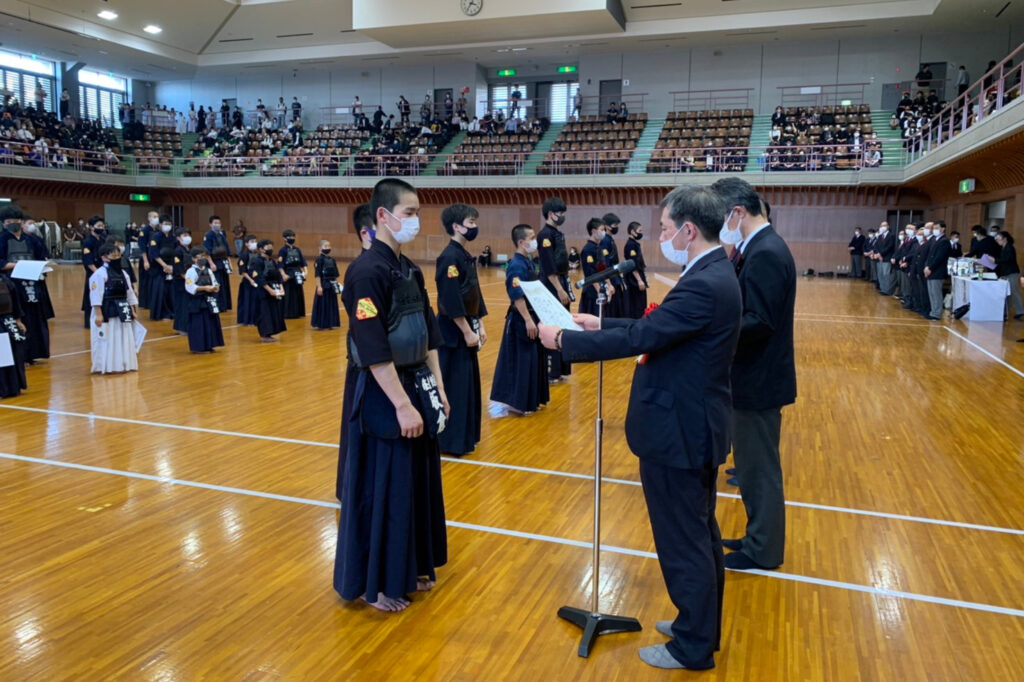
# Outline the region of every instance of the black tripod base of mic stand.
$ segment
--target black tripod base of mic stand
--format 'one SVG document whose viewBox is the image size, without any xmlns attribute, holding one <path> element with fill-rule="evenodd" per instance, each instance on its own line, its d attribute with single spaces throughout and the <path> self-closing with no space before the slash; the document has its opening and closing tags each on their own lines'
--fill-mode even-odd
<svg viewBox="0 0 1024 682">
<path fill-rule="evenodd" d="M 641 631 L 642 627 L 638 620 L 634 618 L 596 613 L 588 610 L 565 606 L 558 610 L 558 616 L 580 627 L 583 631 L 578 651 L 579 657 L 589 657 L 590 652 L 597 637 L 604 634 Z"/>
</svg>

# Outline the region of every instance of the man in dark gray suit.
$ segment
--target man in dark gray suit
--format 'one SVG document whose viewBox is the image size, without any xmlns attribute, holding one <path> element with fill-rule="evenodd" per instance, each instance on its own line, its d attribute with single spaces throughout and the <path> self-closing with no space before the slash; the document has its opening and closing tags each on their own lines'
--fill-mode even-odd
<svg viewBox="0 0 1024 682">
<path fill-rule="evenodd" d="M 724 208 L 717 195 L 705 187 L 683 186 L 670 193 L 662 203 L 661 252 L 674 264 L 688 266 L 679 280 L 654 312 L 641 319 L 599 319 L 590 315 L 573 316 L 586 332 L 562 331 L 549 325 L 539 325 L 541 342 L 550 349 L 559 350 L 567 362 L 584 362 L 642 355 L 634 374 L 625 426 L 627 442 L 640 461 L 640 473 L 659 561 L 670 597 L 679 612 L 674 620 L 658 622 L 655 628 L 671 639 L 667 644 L 641 648 L 640 657 L 650 665 L 662 668 L 708 669 L 714 666 L 714 654 L 720 643 L 724 574 L 720 532 L 715 517 L 717 471 L 729 451 L 730 367 L 738 338 L 741 310 L 740 290 L 731 264 L 717 241 Z"/>
<path fill-rule="evenodd" d="M 746 534 L 743 538 L 723 541 L 724 546 L 735 551 L 725 557 L 725 566 L 731 569 L 776 568 L 783 563 L 785 539 L 785 503 L 779 447 L 782 420 L 781 408 L 796 401 L 793 328 L 796 287 L 796 268 L 789 248 L 764 216 L 761 198 L 747 182 L 738 178 L 725 178 L 711 185 L 722 199 L 727 211 L 724 231 L 740 230 L 741 238 L 737 248 L 741 254 L 737 262 L 738 279 L 743 298 L 743 314 L 740 336 L 731 374 L 733 415 L 733 449 L 738 481 L 747 516 Z"/>
</svg>

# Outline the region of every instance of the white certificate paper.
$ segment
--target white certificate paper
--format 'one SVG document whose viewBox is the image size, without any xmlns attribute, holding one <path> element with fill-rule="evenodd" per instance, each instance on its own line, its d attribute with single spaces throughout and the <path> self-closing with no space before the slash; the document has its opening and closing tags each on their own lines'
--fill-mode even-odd
<svg viewBox="0 0 1024 682">
<path fill-rule="evenodd" d="M 133 327 L 136 345 L 136 353 L 139 352 L 147 334 L 147 329 L 136 320 L 133 320 Z"/>
<path fill-rule="evenodd" d="M 4 332 L 0 334 L 0 367 L 6 367 L 13 366 L 15 363 L 11 341 L 9 333 Z"/>
<path fill-rule="evenodd" d="M 519 285 L 525 294 L 530 304 L 542 323 L 556 326 L 562 329 L 574 331 L 584 330 L 572 320 L 572 315 L 553 294 L 548 291 L 540 281 L 520 281 Z"/>
<path fill-rule="evenodd" d="M 53 271 L 52 263 L 47 261 L 21 260 L 16 262 L 15 266 L 10 275 L 13 278 L 18 279 L 35 281 L 42 280 L 44 274 Z"/>
</svg>

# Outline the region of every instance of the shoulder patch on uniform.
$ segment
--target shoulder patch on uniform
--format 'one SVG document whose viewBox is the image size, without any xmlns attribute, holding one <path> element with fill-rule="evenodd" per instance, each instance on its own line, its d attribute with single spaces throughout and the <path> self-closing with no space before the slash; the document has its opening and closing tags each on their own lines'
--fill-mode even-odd
<svg viewBox="0 0 1024 682">
<path fill-rule="evenodd" d="M 156 246 L 157 244 L 156 240 L 151 240 L 150 242 L 150 246 Z"/>
<path fill-rule="evenodd" d="M 629 254 L 630 257 L 632 257 L 636 256 L 636 252 L 635 250 L 631 250 Z"/>
<path fill-rule="evenodd" d="M 609 255 L 609 251 L 606 249 L 602 249 L 602 255 L 607 256 Z"/>
<path fill-rule="evenodd" d="M 593 256 L 589 255 L 588 254 L 586 262 L 589 263 L 593 263 L 594 261 Z"/>
<path fill-rule="evenodd" d="M 449 265 L 447 271 L 447 278 L 457 278 L 459 274 L 458 269 L 456 265 Z"/>
<path fill-rule="evenodd" d="M 174 259 L 174 263 L 176 263 L 176 264 L 181 262 L 180 258 L 176 256 Z"/>
<path fill-rule="evenodd" d="M 378 315 L 378 310 L 370 298 L 366 297 L 361 299 L 357 302 L 356 315 L 356 319 L 361 320 L 372 319 Z"/>
<path fill-rule="evenodd" d="M 185 283 L 189 285 L 194 284 L 194 279 L 190 277 L 186 277 Z"/>
<path fill-rule="evenodd" d="M 520 279 L 518 276 L 514 276 L 512 282 L 512 286 L 515 287 L 519 287 L 520 285 Z"/>
<path fill-rule="evenodd" d="M 545 238 L 542 243 L 543 248 L 544 247 L 551 247 L 552 245 L 551 240 L 547 238 Z"/>
<path fill-rule="evenodd" d="M 84 248 L 83 250 L 83 254 L 88 254 L 90 253 L 90 249 L 88 248 Z"/>
<path fill-rule="evenodd" d="M 97 283 L 94 280 L 92 283 L 91 281 L 90 288 L 92 290 L 96 290 L 98 287 Z"/>
</svg>

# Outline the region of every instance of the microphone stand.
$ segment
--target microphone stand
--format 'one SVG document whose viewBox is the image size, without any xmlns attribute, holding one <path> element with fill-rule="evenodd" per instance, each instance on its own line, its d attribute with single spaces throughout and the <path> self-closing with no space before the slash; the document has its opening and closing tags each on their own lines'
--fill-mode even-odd
<svg viewBox="0 0 1024 682">
<path fill-rule="evenodd" d="M 566 606 L 561 607 L 558 612 L 559 617 L 572 623 L 583 630 L 577 656 L 588 657 L 595 640 L 599 635 L 623 632 L 635 632 L 643 629 L 638 619 L 599 613 L 600 583 L 601 491 L 603 438 L 603 361 L 598 362 L 595 432 L 594 514 L 591 606 L 589 610 Z M 607 279 L 599 282 L 599 293 L 597 299 L 599 321 L 603 319 L 604 306 L 607 301 Z"/>
</svg>

